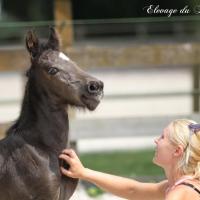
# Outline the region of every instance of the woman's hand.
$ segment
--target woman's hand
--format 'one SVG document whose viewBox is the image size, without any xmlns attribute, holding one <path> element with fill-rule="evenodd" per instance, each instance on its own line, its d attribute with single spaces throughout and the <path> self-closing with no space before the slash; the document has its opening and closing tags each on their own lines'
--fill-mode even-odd
<svg viewBox="0 0 200 200">
<path fill-rule="evenodd" d="M 61 166 L 61 170 L 62 174 L 63 174 L 70 177 L 75 178 L 82 178 L 84 174 L 85 169 L 75 152 L 74 150 L 70 149 L 67 149 L 63 150 L 59 157 L 61 159 L 65 161 L 69 164 L 69 168 L 68 170 Z"/>
</svg>

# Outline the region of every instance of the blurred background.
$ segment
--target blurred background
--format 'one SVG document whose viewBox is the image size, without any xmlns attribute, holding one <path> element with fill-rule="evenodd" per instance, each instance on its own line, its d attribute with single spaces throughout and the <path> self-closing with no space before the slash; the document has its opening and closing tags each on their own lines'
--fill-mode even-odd
<svg viewBox="0 0 200 200">
<path fill-rule="evenodd" d="M 41 38 L 48 38 L 48 26 L 56 26 L 62 40 L 62 50 L 82 68 L 102 80 L 105 86 L 104 97 L 96 111 L 92 112 L 72 110 L 70 129 L 71 144 L 76 148 L 84 165 L 90 168 L 143 181 L 158 181 L 164 178 L 163 171 L 151 163 L 154 153 L 154 139 L 161 134 L 163 128 L 172 120 L 179 118 L 190 118 L 200 122 L 199 102 L 200 83 L 199 79 L 200 69 L 200 5 L 199 1 L 178 0 L 170 2 L 135 0 L 81 0 L 23 0 L 19 1 L 7 0 L 0 0 L 0 136 L 3 137 L 8 126 L 18 117 L 26 80 L 24 76 L 26 70 L 30 65 L 29 56 L 25 49 L 24 38 L 27 30 L 34 29 Z M 120 199 L 109 194 L 102 193 L 99 189 L 87 183 L 81 183 L 72 199 L 88 200 L 93 198 L 101 200 L 105 199 Z"/>
</svg>

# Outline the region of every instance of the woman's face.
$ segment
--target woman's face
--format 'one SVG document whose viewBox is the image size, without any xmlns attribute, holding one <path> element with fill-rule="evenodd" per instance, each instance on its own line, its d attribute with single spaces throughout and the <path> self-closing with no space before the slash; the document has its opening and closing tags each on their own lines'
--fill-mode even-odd
<svg viewBox="0 0 200 200">
<path fill-rule="evenodd" d="M 167 126 L 163 131 L 160 137 L 156 139 L 155 140 L 156 145 L 155 154 L 153 160 L 154 163 L 161 167 L 166 168 L 167 166 L 171 166 L 173 163 L 173 155 L 175 151 L 175 146 L 170 142 L 169 137 L 169 126 Z"/>
</svg>

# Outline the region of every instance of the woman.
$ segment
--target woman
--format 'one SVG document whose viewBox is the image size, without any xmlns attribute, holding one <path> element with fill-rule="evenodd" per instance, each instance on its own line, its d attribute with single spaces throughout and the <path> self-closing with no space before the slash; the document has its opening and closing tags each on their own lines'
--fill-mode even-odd
<svg viewBox="0 0 200 200">
<path fill-rule="evenodd" d="M 70 168 L 67 170 L 61 167 L 61 172 L 65 175 L 74 178 L 79 178 L 92 183 L 104 190 L 126 199 L 145 200 L 159 200 L 163 199 L 168 200 L 200 200 L 200 125 L 193 121 L 184 119 L 172 121 L 164 130 L 160 137 L 155 140 L 156 148 L 155 155 L 153 159 L 153 162 L 163 168 L 167 179 L 158 183 L 144 183 L 133 180 L 112 175 L 92 170 L 84 167 L 73 150 L 65 149 L 59 157 L 69 163 Z"/>
</svg>

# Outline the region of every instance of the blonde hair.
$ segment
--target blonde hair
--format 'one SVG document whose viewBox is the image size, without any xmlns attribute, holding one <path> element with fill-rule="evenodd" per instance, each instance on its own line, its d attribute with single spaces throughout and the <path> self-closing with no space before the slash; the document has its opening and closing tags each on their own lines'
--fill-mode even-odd
<svg viewBox="0 0 200 200">
<path fill-rule="evenodd" d="M 170 123 L 169 128 L 169 140 L 175 145 L 182 145 L 184 149 L 184 151 L 183 155 L 179 161 L 177 167 L 180 172 L 184 175 L 193 175 L 195 178 L 200 179 L 200 131 L 198 131 L 194 134 L 191 133 L 191 131 L 188 126 L 191 124 L 197 124 L 196 122 L 191 120 L 185 119 L 179 119 Z"/>
</svg>

